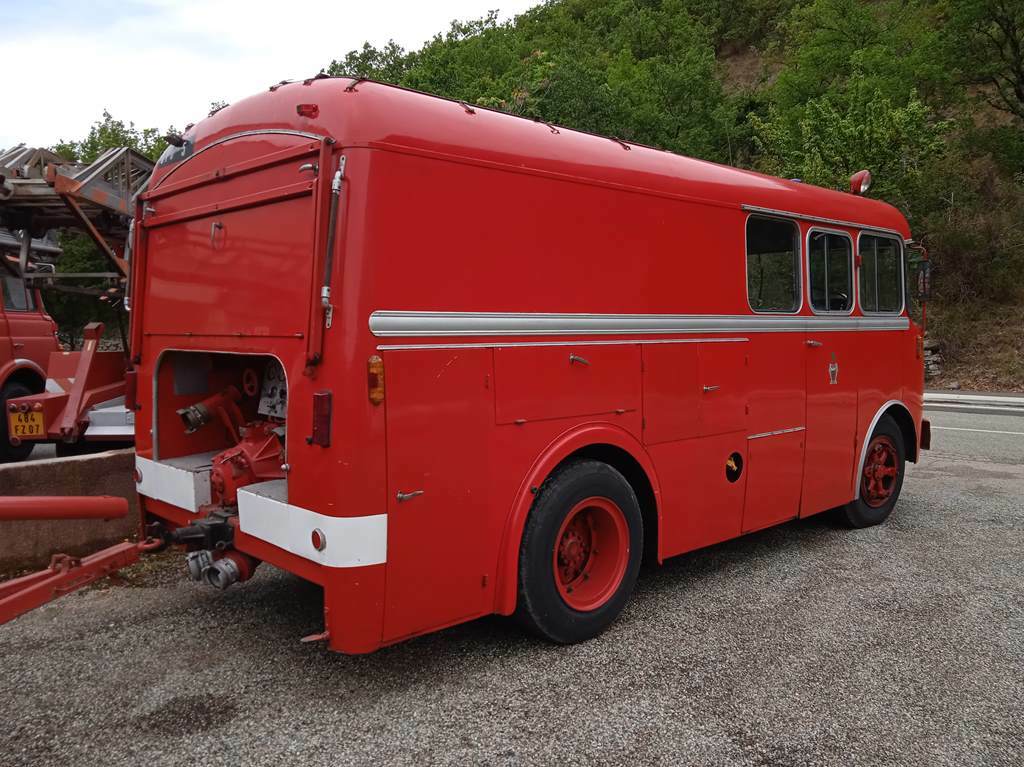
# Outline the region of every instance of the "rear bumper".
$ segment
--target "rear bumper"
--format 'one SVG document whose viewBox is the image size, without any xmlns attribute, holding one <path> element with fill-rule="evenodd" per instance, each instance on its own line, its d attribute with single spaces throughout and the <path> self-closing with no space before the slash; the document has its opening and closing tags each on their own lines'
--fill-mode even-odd
<svg viewBox="0 0 1024 767">
<path fill-rule="evenodd" d="M 238 493 L 238 529 L 245 537 L 257 539 L 307 561 L 326 568 L 356 568 L 384 564 L 387 559 L 387 515 L 343 516 L 326 515 L 288 502 L 287 480 L 277 479 L 242 487 Z M 186 514 L 171 521 L 186 524 L 211 502 L 210 475 L 212 452 L 162 461 L 136 456 L 137 488 L 141 496 L 172 506 Z M 314 531 L 320 544 L 318 549 L 314 544 Z M 153 511 L 160 516 L 158 505 Z"/>
</svg>

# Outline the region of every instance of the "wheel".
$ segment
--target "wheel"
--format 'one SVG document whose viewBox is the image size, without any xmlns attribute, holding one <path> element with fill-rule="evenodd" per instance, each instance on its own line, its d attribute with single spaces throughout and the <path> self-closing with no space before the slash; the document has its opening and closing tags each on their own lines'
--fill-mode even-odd
<svg viewBox="0 0 1024 767">
<path fill-rule="evenodd" d="M 861 472 L 859 497 L 842 508 L 845 522 L 856 529 L 880 524 L 889 517 L 898 499 L 903 484 L 905 468 L 905 447 L 901 430 L 890 416 L 883 416 L 878 422 L 867 446 L 863 468 Z"/>
<path fill-rule="evenodd" d="M 593 460 L 578 460 L 563 466 L 542 485 L 531 508 L 520 547 L 517 616 L 526 627 L 553 642 L 568 644 L 583 641 L 599 634 L 619 616 L 635 585 L 643 552 L 643 525 L 637 497 L 626 479 L 612 466 Z"/>
<path fill-rule="evenodd" d="M 114 450 L 121 449 L 133 446 L 134 442 L 114 441 L 97 441 L 89 442 L 84 440 L 80 440 L 72 443 L 56 442 L 55 446 L 55 452 L 57 457 L 68 457 L 89 455 Z"/>
<path fill-rule="evenodd" d="M 0 438 L 0 463 L 12 462 L 24 460 L 30 455 L 35 445 L 32 441 L 25 441 L 18 446 L 11 445 L 9 441 L 8 422 L 6 403 L 8 399 L 30 395 L 35 393 L 25 385 L 19 382 L 10 381 L 0 391 Z"/>
</svg>

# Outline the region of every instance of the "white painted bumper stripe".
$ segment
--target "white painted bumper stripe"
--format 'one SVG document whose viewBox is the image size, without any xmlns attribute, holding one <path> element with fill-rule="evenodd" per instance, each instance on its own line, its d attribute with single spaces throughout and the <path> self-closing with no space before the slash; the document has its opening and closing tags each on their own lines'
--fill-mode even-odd
<svg viewBox="0 0 1024 767">
<path fill-rule="evenodd" d="M 240 529 L 244 532 L 313 562 L 332 568 L 358 567 L 386 563 L 387 543 L 387 514 L 352 517 L 336 517 L 324 515 L 285 502 L 284 480 L 274 480 L 247 486 L 239 490 L 238 496 Z M 326 546 L 318 552 L 312 545 L 312 531 L 318 528 L 326 538 Z"/>
<path fill-rule="evenodd" d="M 198 512 L 200 506 L 210 503 L 210 468 L 208 459 L 204 465 L 190 466 L 177 465 L 167 462 L 160 462 L 136 456 L 136 467 L 142 479 L 137 483 L 138 494 L 164 502 L 194 513 Z"/>
</svg>

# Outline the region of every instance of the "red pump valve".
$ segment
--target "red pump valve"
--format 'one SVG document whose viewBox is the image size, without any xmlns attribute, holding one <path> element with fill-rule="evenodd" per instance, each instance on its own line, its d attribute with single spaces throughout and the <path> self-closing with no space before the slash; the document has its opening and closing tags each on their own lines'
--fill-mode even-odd
<svg viewBox="0 0 1024 767">
<path fill-rule="evenodd" d="M 210 475 L 211 499 L 215 505 L 236 505 L 238 488 L 257 482 L 284 477 L 281 442 L 275 431 L 278 427 L 269 422 L 255 422 L 241 429 L 241 439 L 237 445 L 214 456 Z"/>
</svg>

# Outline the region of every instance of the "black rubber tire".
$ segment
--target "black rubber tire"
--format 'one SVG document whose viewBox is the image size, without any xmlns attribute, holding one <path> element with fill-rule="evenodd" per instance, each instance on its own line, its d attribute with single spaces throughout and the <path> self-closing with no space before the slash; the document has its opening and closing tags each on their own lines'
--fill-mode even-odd
<svg viewBox="0 0 1024 767">
<path fill-rule="evenodd" d="M 894 420 L 889 416 L 882 416 L 868 440 L 869 444 L 876 436 L 883 435 L 889 437 L 896 449 L 898 469 L 892 494 L 885 504 L 876 508 L 869 505 L 860 497 L 840 509 L 840 520 L 851 528 L 863 528 L 880 524 L 890 516 L 899 498 L 905 474 L 906 452 L 902 432 Z M 857 475 L 857 482 L 861 483 L 861 474 Z"/>
<path fill-rule="evenodd" d="M 529 630 L 555 643 L 570 644 L 587 640 L 601 633 L 620 615 L 636 583 L 643 552 L 643 523 L 638 501 L 632 488 L 620 472 L 605 463 L 583 459 L 567 463 L 546 480 L 537 493 L 526 524 L 520 547 L 517 609 L 516 618 Z M 577 503 L 591 496 L 604 497 L 614 502 L 623 513 L 630 537 L 627 563 L 621 583 L 609 600 L 592 611 L 582 612 L 569 606 L 559 593 L 552 564 L 556 540 L 563 522 Z"/>
<path fill-rule="evenodd" d="M 26 441 L 17 447 L 10 444 L 9 439 L 6 401 L 10 399 L 30 395 L 34 393 L 30 388 L 20 382 L 10 381 L 0 391 L 0 463 L 6 463 L 24 460 L 28 458 L 34 447 L 34 442 Z"/>
<path fill-rule="evenodd" d="M 55 446 L 56 457 L 68 457 L 89 455 L 104 452 L 132 447 L 135 443 L 128 441 L 95 441 L 91 442 L 81 440 L 71 443 L 57 442 Z"/>
</svg>

